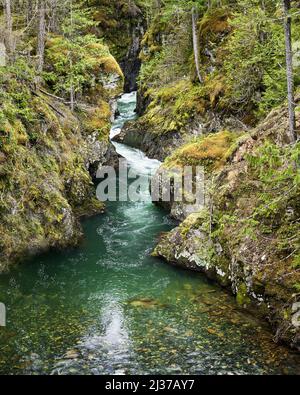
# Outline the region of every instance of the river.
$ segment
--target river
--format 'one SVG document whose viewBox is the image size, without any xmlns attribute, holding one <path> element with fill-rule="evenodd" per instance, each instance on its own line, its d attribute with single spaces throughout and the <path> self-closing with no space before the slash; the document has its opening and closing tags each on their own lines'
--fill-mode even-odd
<svg viewBox="0 0 300 395">
<path fill-rule="evenodd" d="M 141 203 L 125 202 L 108 202 L 106 213 L 83 221 L 85 239 L 78 248 L 57 252 L 52 251 L 16 267 L 8 274 L 0 275 L 0 300 L 7 306 L 7 326 L 0 329 L 0 372 L 11 374 L 227 374 L 280 374 L 299 373 L 300 357 L 286 348 L 273 343 L 271 334 L 267 325 L 239 309 L 233 297 L 197 273 L 178 270 L 151 256 L 151 252 L 160 233 L 168 231 L 175 225 L 163 210 L 151 204 L 150 197 Z M 115 143 L 117 151 L 128 160 L 130 166 L 142 174 L 160 166 L 158 161 L 148 159 L 141 151 Z M 126 120 L 135 118 L 136 93 L 124 95 L 119 101 L 120 116 L 115 121 L 112 130 L 112 135 L 118 132 Z"/>
</svg>

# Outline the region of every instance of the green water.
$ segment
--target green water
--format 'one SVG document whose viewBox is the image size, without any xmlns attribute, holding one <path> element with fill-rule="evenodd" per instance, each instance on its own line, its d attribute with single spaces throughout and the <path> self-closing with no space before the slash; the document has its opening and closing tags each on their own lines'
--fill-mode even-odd
<svg viewBox="0 0 300 395">
<path fill-rule="evenodd" d="M 299 373 L 299 357 L 285 348 L 274 344 L 267 326 L 239 309 L 233 298 L 199 274 L 177 270 L 150 256 L 151 251 L 159 234 L 170 229 L 174 226 L 165 212 L 148 202 L 144 203 L 117 202 L 108 204 L 107 213 L 87 220 L 83 223 L 85 239 L 77 249 L 60 252 L 51 252 L 25 263 L 6 275 L 0 276 L 0 299 L 7 306 L 7 327 L 0 329 L 0 372 L 11 374 L 165 374 L 278 374 Z M 158 166 L 158 162 L 147 159 L 140 151 L 117 145 L 117 149 L 142 173 Z M 114 125 L 115 130 L 120 127 L 124 118 L 134 117 L 134 95 L 125 95 L 120 104 L 121 116 Z"/>
</svg>

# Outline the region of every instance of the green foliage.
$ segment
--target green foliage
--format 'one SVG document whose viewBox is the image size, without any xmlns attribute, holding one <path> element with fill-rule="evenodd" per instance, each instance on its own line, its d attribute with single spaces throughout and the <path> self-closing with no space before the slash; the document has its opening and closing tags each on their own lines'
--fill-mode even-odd
<svg viewBox="0 0 300 395">
<path fill-rule="evenodd" d="M 95 78 L 95 70 L 99 65 L 99 60 L 103 57 L 110 56 L 108 48 L 99 40 L 95 36 L 89 35 L 79 36 L 75 39 L 70 40 L 62 36 L 56 36 L 47 41 L 46 60 L 50 66 L 49 71 L 44 73 L 45 80 L 52 86 L 54 91 L 64 96 L 72 87 L 75 93 L 82 93 L 84 86 L 92 84 Z"/>
<path fill-rule="evenodd" d="M 157 77 L 160 76 L 160 69 L 163 69 L 164 56 L 163 52 L 157 52 L 149 61 L 145 62 L 144 63 L 139 76 L 139 82 L 142 87 L 143 83 L 148 86 L 152 86 L 158 83 Z"/>
<path fill-rule="evenodd" d="M 175 81 L 187 75 L 188 75 L 190 66 L 189 61 L 192 51 L 192 43 L 190 25 L 190 14 L 185 11 L 183 3 L 176 6 L 173 3 L 170 8 L 166 7 L 163 12 L 157 15 L 153 20 L 142 41 L 142 49 L 140 57 L 143 62 L 139 80 L 141 86 L 145 85 L 150 86 L 159 86 L 163 83 L 164 84 Z M 162 37 L 170 36 L 169 40 L 163 40 Z"/>
<path fill-rule="evenodd" d="M 224 69 L 226 73 L 226 81 L 229 87 L 229 94 L 226 98 L 228 104 L 237 110 L 249 107 L 249 105 L 256 108 L 260 99 L 258 94 L 262 87 L 265 72 L 267 67 L 274 67 L 274 60 L 277 69 L 284 59 L 284 43 L 283 30 L 281 36 L 281 40 L 279 48 L 274 46 L 272 30 L 272 24 L 269 20 L 265 10 L 256 4 L 249 8 L 249 4 L 244 13 L 236 12 L 230 22 L 233 29 L 232 33 L 226 47 L 227 55 L 224 64 Z"/>
<path fill-rule="evenodd" d="M 299 269 L 300 267 L 300 253 L 298 253 L 298 254 L 294 256 L 292 264 L 292 267 L 295 269 Z"/>
<path fill-rule="evenodd" d="M 268 228 L 270 232 L 277 231 L 278 241 L 278 250 L 282 252 L 290 252 L 294 260 L 293 265 L 297 265 L 300 248 L 299 218 L 300 210 L 299 200 L 300 194 L 300 171 L 299 167 L 300 159 L 300 144 L 290 147 L 280 148 L 273 143 L 267 142 L 255 154 L 248 157 L 248 161 L 254 178 L 257 179 L 259 191 L 259 199 L 253 212 L 252 219 L 256 220 L 260 225 L 265 224 L 265 226 L 260 228 L 266 232 Z"/>
<path fill-rule="evenodd" d="M 79 2 L 74 5 L 70 15 L 65 18 L 62 24 L 62 34 L 50 36 L 46 44 L 46 72 L 42 75 L 54 92 L 62 96 L 69 96 L 71 91 L 78 97 L 92 89 L 97 85 L 101 85 L 101 74 L 117 73 L 122 78 L 122 72 L 119 66 L 110 53 L 109 49 L 102 41 L 89 31 L 96 26 L 91 9 L 87 7 Z"/>
<path fill-rule="evenodd" d="M 35 121 L 36 117 L 35 113 L 30 104 L 31 98 L 30 86 L 33 86 L 34 76 L 34 70 L 28 65 L 26 61 L 20 58 L 12 65 L 4 68 L 0 68 L 0 83 L 2 88 L 0 91 L 0 133 L 2 133 L 4 139 L 11 139 L 11 133 L 12 124 L 16 124 L 17 120 L 21 121 L 24 125 L 29 126 Z M 5 141 L 2 140 L 2 146 Z"/>
<path fill-rule="evenodd" d="M 287 89 L 285 63 L 285 42 L 282 18 L 282 5 L 280 1 L 267 0 L 263 2 L 256 0 L 239 0 L 233 1 L 211 2 L 211 8 L 207 8 L 206 2 L 198 1 L 185 1 L 181 2 L 169 1 L 163 2 L 160 11 L 155 13 L 144 37 L 141 58 L 143 62 L 139 81 L 141 89 L 148 95 L 150 100 L 155 97 L 157 91 L 148 91 L 148 87 L 157 88 L 185 78 L 190 78 L 195 85 L 199 84 L 195 71 L 191 31 L 191 9 L 195 6 L 199 12 L 198 32 L 201 64 L 201 73 L 204 78 L 203 89 L 198 91 L 199 101 L 209 98 L 211 108 L 222 113 L 232 113 L 247 124 L 253 126 L 272 109 L 285 101 Z M 300 66 L 299 57 L 300 27 L 298 11 L 293 9 L 293 38 L 295 54 L 295 85 L 299 85 Z M 180 31 L 184 32 L 184 39 L 180 37 Z"/>
<path fill-rule="evenodd" d="M 2 84 L 0 101 L 1 105 L 0 120 L 0 271 L 8 263 L 24 255 L 31 249 L 37 252 L 39 248 L 47 248 L 53 246 L 64 246 L 68 244 L 77 242 L 80 232 L 74 217 L 75 211 L 79 215 L 98 210 L 102 210 L 103 206 L 94 200 L 94 189 L 85 164 L 86 156 L 81 150 L 86 143 L 80 131 L 80 124 L 67 107 L 61 106 L 64 116 L 60 118 L 54 108 L 60 105 L 46 96 L 35 94 L 31 85 L 31 74 L 28 70 L 28 81 L 19 80 L 18 65 L 9 68 L 1 69 L 0 76 Z M 24 70 L 21 64 L 23 76 Z"/>
<path fill-rule="evenodd" d="M 249 257 L 249 264 L 256 260 L 258 267 L 261 266 L 262 276 L 271 276 L 273 282 L 277 276 L 282 280 L 282 273 L 290 273 L 284 280 L 288 287 L 292 288 L 298 278 L 300 250 L 300 231 L 299 227 L 300 209 L 300 144 L 281 147 L 270 141 L 261 141 L 250 154 L 245 156 L 246 166 L 234 164 L 228 170 L 227 175 L 212 187 L 214 206 L 212 221 L 213 239 L 230 249 L 231 253 L 236 250 L 237 256 L 243 251 L 246 261 Z M 272 256 L 272 265 L 266 265 L 263 258 L 262 263 L 257 261 L 257 255 L 261 254 L 265 257 Z"/>
<path fill-rule="evenodd" d="M 287 92 L 285 66 L 285 41 L 282 20 L 282 4 L 278 2 L 266 1 L 263 8 L 260 1 L 253 0 L 245 2 L 240 0 L 239 5 L 230 21 L 233 31 L 226 46 L 226 57 L 224 65 L 228 95 L 225 99 L 228 107 L 232 107 L 235 111 L 246 110 L 250 108 L 257 112 L 257 116 L 261 117 L 280 104 L 285 100 Z M 296 42 L 300 36 L 300 30 L 295 17 L 293 37 Z"/>
<path fill-rule="evenodd" d="M 91 9 L 87 7 L 84 1 L 79 1 L 72 4 L 72 8 L 70 11 L 70 15 L 63 20 L 61 28 L 63 35 L 69 37 L 69 38 L 84 34 L 88 32 L 90 28 L 95 26 L 96 22 L 93 19 L 93 15 Z"/>
<path fill-rule="evenodd" d="M 72 14 L 70 15 L 70 2 L 58 2 L 56 11 L 61 10 L 61 15 L 54 16 L 56 21 L 49 21 L 52 9 L 47 10 L 47 21 L 51 26 L 55 22 L 55 33 L 47 33 L 44 73 L 38 75 L 36 68 L 36 21 L 34 17 L 27 29 L 22 15 L 18 20 L 14 15 L 14 28 L 17 26 L 25 31 L 18 32 L 17 49 L 14 55 L 14 62 L 8 62 L 8 66 L 0 67 L 0 264 L 0 272 L 9 264 L 32 252 L 38 252 L 50 247 L 64 246 L 78 242 L 80 235 L 80 226 L 75 217 L 103 211 L 103 204 L 96 200 L 94 187 L 86 164 L 94 160 L 90 157 L 89 142 L 86 136 L 91 133 L 107 143 L 111 116 L 109 100 L 122 91 L 122 70 L 103 41 L 91 33 L 95 33 L 95 24 L 85 2 L 74 0 Z M 53 97 L 52 93 L 56 93 L 64 98 L 69 96 L 71 89 L 83 103 L 75 114 L 60 100 Z"/>
</svg>

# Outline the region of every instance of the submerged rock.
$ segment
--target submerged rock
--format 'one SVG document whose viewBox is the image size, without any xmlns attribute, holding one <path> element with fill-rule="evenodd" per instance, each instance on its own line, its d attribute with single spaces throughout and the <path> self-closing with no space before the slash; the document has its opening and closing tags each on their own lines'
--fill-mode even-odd
<svg viewBox="0 0 300 395">
<path fill-rule="evenodd" d="M 136 308 L 144 308 L 146 309 L 158 307 L 166 307 L 166 305 L 162 303 L 157 300 L 149 298 L 143 298 L 139 299 L 136 299 L 130 300 L 126 302 L 129 306 Z"/>
<path fill-rule="evenodd" d="M 64 356 L 64 359 L 77 359 L 79 357 L 79 353 L 76 350 L 72 349 L 73 350 L 68 350 Z"/>
</svg>

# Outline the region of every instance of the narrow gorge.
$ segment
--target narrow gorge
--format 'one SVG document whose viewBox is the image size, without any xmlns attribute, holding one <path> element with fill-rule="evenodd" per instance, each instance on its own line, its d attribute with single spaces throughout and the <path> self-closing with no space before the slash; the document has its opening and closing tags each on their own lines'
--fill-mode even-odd
<svg viewBox="0 0 300 395">
<path fill-rule="evenodd" d="M 7 8 L 1 11 L 0 50 L 0 302 L 5 308 L 5 326 L 0 322 L 0 374 L 17 375 L 277 375 L 300 374 L 300 181 L 299 164 L 300 154 L 299 5 L 291 1 L 293 46 L 295 141 L 291 141 L 289 107 L 286 101 L 285 44 L 281 2 L 263 1 L 198 1 L 106 0 L 49 2 L 43 21 L 42 2 L 32 2 L 42 20 L 29 21 L 27 3 L 11 2 L 13 28 L 10 36 L 7 27 Z M 105 202 L 98 198 L 99 172 L 105 169 L 116 173 L 117 193 L 123 181 L 119 162 L 126 159 L 127 172 L 147 181 L 145 188 L 136 190 L 139 201 L 117 199 Z M 187 166 L 192 169 L 203 168 L 205 181 L 202 207 L 187 204 L 187 194 L 181 202 L 175 198 L 175 175 Z M 163 170 L 172 178 L 170 200 L 162 201 L 163 185 L 157 202 L 152 201 L 150 184 Z M 44 22 L 44 48 L 41 53 L 41 26 Z M 199 181 L 193 178 L 193 190 Z"/>
</svg>

